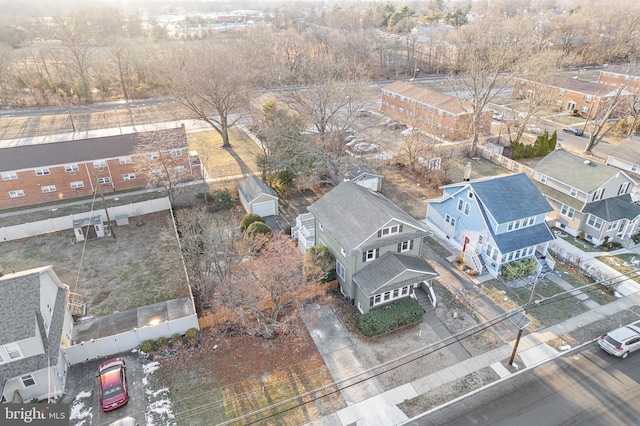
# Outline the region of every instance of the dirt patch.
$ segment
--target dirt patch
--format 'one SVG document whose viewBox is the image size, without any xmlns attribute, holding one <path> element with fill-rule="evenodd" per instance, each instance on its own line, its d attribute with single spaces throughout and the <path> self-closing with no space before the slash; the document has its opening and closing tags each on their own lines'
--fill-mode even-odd
<svg viewBox="0 0 640 426">
<path fill-rule="evenodd" d="M 123 227 L 114 227 L 116 238 L 104 237 L 80 243 L 75 242 L 73 229 L 7 242 L 0 243 L 0 256 L 5 272 L 13 270 L 19 271 L 53 264 L 53 269 L 60 278 L 73 292 L 83 295 L 87 304 L 87 315 L 99 316 L 173 299 L 189 296 L 187 281 L 181 261 L 177 240 L 169 211 L 143 215 L 142 226 L 138 226 L 133 222 Z"/>
<path fill-rule="evenodd" d="M 244 424 L 252 420 L 262 424 L 285 425 L 299 425 L 329 414 L 346 406 L 335 386 L 331 386 L 333 379 L 315 345 L 302 323 L 299 319 L 297 332 L 278 340 L 266 340 L 250 336 L 231 336 L 206 330 L 202 334 L 200 349 L 160 361 L 161 368 L 158 373 L 159 387 L 170 387 L 173 410 L 178 424 L 201 425 L 218 424 L 319 388 L 329 385 L 321 394 L 328 396 L 312 400 L 318 395 L 313 395 L 233 424 Z"/>
</svg>

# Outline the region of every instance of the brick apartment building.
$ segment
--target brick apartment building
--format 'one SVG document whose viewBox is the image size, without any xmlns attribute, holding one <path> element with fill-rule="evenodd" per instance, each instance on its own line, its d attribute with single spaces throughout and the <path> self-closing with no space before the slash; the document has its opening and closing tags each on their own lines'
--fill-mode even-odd
<svg viewBox="0 0 640 426">
<path fill-rule="evenodd" d="M 44 141 L 55 137 L 48 137 L 19 140 L 7 140 L 0 142 L 0 209 L 19 207 L 92 195 L 99 185 L 107 192 L 143 187 L 153 180 L 151 174 L 161 175 L 166 170 L 176 182 L 203 178 L 198 156 L 189 152 L 184 126 L 178 128 L 58 141 Z M 136 148 L 142 144 L 155 147 L 142 154 L 137 154 Z"/>
<path fill-rule="evenodd" d="M 615 65 L 607 67 L 601 71 L 598 79 L 598 83 L 609 87 L 622 88 L 633 94 L 640 92 L 640 67 L 631 65 Z"/>
<path fill-rule="evenodd" d="M 473 121 L 472 114 L 466 111 L 471 111 L 471 104 L 464 100 L 442 93 L 426 89 L 417 85 L 399 81 L 383 86 L 382 93 L 382 111 L 397 120 L 408 126 L 418 128 L 423 132 L 448 141 L 454 141 L 471 138 L 473 134 Z M 492 110 L 483 112 L 481 123 L 480 136 L 485 136 L 490 133 Z"/>
<path fill-rule="evenodd" d="M 600 118 L 607 110 L 616 96 L 616 89 L 605 85 L 586 81 L 568 78 L 557 78 L 551 85 L 526 79 L 518 79 L 514 86 L 514 97 L 521 99 L 533 96 L 543 97 L 543 103 L 557 111 L 577 112 L 580 116 L 596 119 Z M 619 105 L 620 111 L 613 116 L 620 114 L 625 104 Z M 624 92 L 621 96 L 628 96 L 629 92 Z"/>
</svg>

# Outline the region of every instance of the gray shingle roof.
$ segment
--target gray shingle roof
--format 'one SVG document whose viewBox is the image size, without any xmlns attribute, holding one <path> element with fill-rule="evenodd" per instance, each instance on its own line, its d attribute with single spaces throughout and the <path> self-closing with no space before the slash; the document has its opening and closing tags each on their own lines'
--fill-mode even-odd
<svg viewBox="0 0 640 426">
<path fill-rule="evenodd" d="M 384 292 L 436 277 L 440 275 L 423 259 L 419 257 L 404 255 L 392 252 L 386 252 L 378 259 L 363 268 L 354 275 L 353 279 L 368 297 Z M 389 282 L 400 276 L 404 272 L 414 272 L 402 280 L 396 281 L 391 284 Z"/>
<path fill-rule="evenodd" d="M 418 85 L 409 83 L 402 81 L 397 81 L 382 87 L 383 90 L 403 96 L 425 105 L 429 105 L 442 110 L 458 115 L 466 114 L 466 111 L 471 111 L 471 105 L 468 101 L 443 93 L 427 89 Z"/>
<path fill-rule="evenodd" d="M 592 193 L 611 179 L 621 171 L 615 167 L 599 164 L 587 159 L 567 152 L 561 149 L 558 149 L 549 154 L 540 161 L 535 168 L 535 170 L 549 177 L 588 193 Z"/>
<path fill-rule="evenodd" d="M 489 179 L 469 182 L 471 188 L 486 210 L 500 223 L 505 223 L 519 219 L 553 211 L 550 205 L 526 174 L 520 172 L 519 174 L 500 176 Z"/>
<path fill-rule="evenodd" d="M 636 136 L 631 136 L 621 142 L 611 150 L 608 154 L 608 156 L 625 161 L 632 164 L 640 165 L 640 137 Z"/>
<path fill-rule="evenodd" d="M 518 230 L 496 235 L 492 233 L 492 236 L 501 253 L 505 254 L 516 250 L 544 243 L 555 239 L 555 236 L 544 222 L 533 226 L 522 228 Z"/>
<path fill-rule="evenodd" d="M 132 154 L 136 145 L 142 141 L 141 137 L 166 140 L 168 144 L 167 149 L 174 148 L 183 148 L 188 146 L 184 129 L 180 127 L 171 129 L 157 130 L 152 132 L 136 133 L 66 141 L 14 146 L 0 149 L 0 172 L 15 171 L 43 167 L 85 162 L 101 159 L 115 158 Z"/>
<path fill-rule="evenodd" d="M 277 199 L 278 197 L 274 190 L 265 182 L 255 176 L 249 176 L 238 185 L 238 190 L 243 196 L 245 200 L 250 203 L 251 202 L 261 195 L 264 194 L 268 195 Z"/>
<path fill-rule="evenodd" d="M 538 181 L 534 181 L 534 183 L 541 193 L 548 198 L 556 201 L 566 205 L 580 212 L 584 206 L 584 202 L 576 198 L 557 190 L 550 187 Z"/>
<path fill-rule="evenodd" d="M 331 236 L 349 253 L 393 219 L 400 221 L 426 233 L 424 226 L 379 193 L 371 191 L 352 182 L 342 182 L 309 207 L 308 210 Z"/>
<path fill-rule="evenodd" d="M 632 220 L 640 214 L 640 206 L 633 203 L 629 194 L 601 200 L 586 204 L 583 210 L 583 212 L 592 214 L 608 222 L 612 222 L 617 220 L 624 219 Z"/>
<path fill-rule="evenodd" d="M 65 317 L 68 292 L 68 287 L 58 287 L 52 313 L 52 317 L 48 336 L 47 336 L 43 318 L 40 312 L 40 276 L 52 267 L 43 267 L 21 273 L 4 275 L 0 280 L 0 289 L 2 293 L 0 300 L 0 320 L 3 325 L 0 329 L 0 345 L 36 336 L 36 322 L 38 325 L 43 346 L 43 353 L 0 365 L 0 394 L 7 379 L 39 370 L 57 364 Z M 20 303 L 15 302 L 20 299 Z"/>
</svg>

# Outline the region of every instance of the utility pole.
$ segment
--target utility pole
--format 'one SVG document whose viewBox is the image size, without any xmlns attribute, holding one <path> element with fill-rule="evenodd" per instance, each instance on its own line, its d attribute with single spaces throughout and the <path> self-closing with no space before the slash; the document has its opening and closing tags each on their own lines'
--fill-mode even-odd
<svg viewBox="0 0 640 426">
<path fill-rule="evenodd" d="M 104 209 L 107 217 L 108 226 L 112 237 L 115 241 L 116 237 L 113 228 L 112 223 L 110 219 L 108 210 L 106 204 L 104 194 L 102 189 L 102 185 L 98 180 L 97 172 L 95 175 L 98 188 L 99 188 L 103 206 Z"/>
<path fill-rule="evenodd" d="M 537 273 L 535 278 L 529 299 L 525 307 L 524 316 L 526 317 L 533 301 L 534 296 L 536 287 L 538 283 L 539 273 Z M 514 346 L 508 365 L 509 363 L 510 367 L 513 363 L 522 334 L 524 329 L 526 325 L 519 328 L 519 330 Z"/>
</svg>

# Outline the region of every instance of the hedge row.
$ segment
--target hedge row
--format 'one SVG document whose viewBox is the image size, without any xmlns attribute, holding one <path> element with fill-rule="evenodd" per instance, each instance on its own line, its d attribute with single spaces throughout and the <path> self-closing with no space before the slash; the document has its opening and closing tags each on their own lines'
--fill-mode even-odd
<svg viewBox="0 0 640 426">
<path fill-rule="evenodd" d="M 424 312 L 417 300 L 411 298 L 407 298 L 373 310 L 361 316 L 359 322 L 359 327 L 362 333 L 367 336 L 373 336 L 391 331 L 401 327 L 421 320 L 423 316 Z"/>
</svg>

